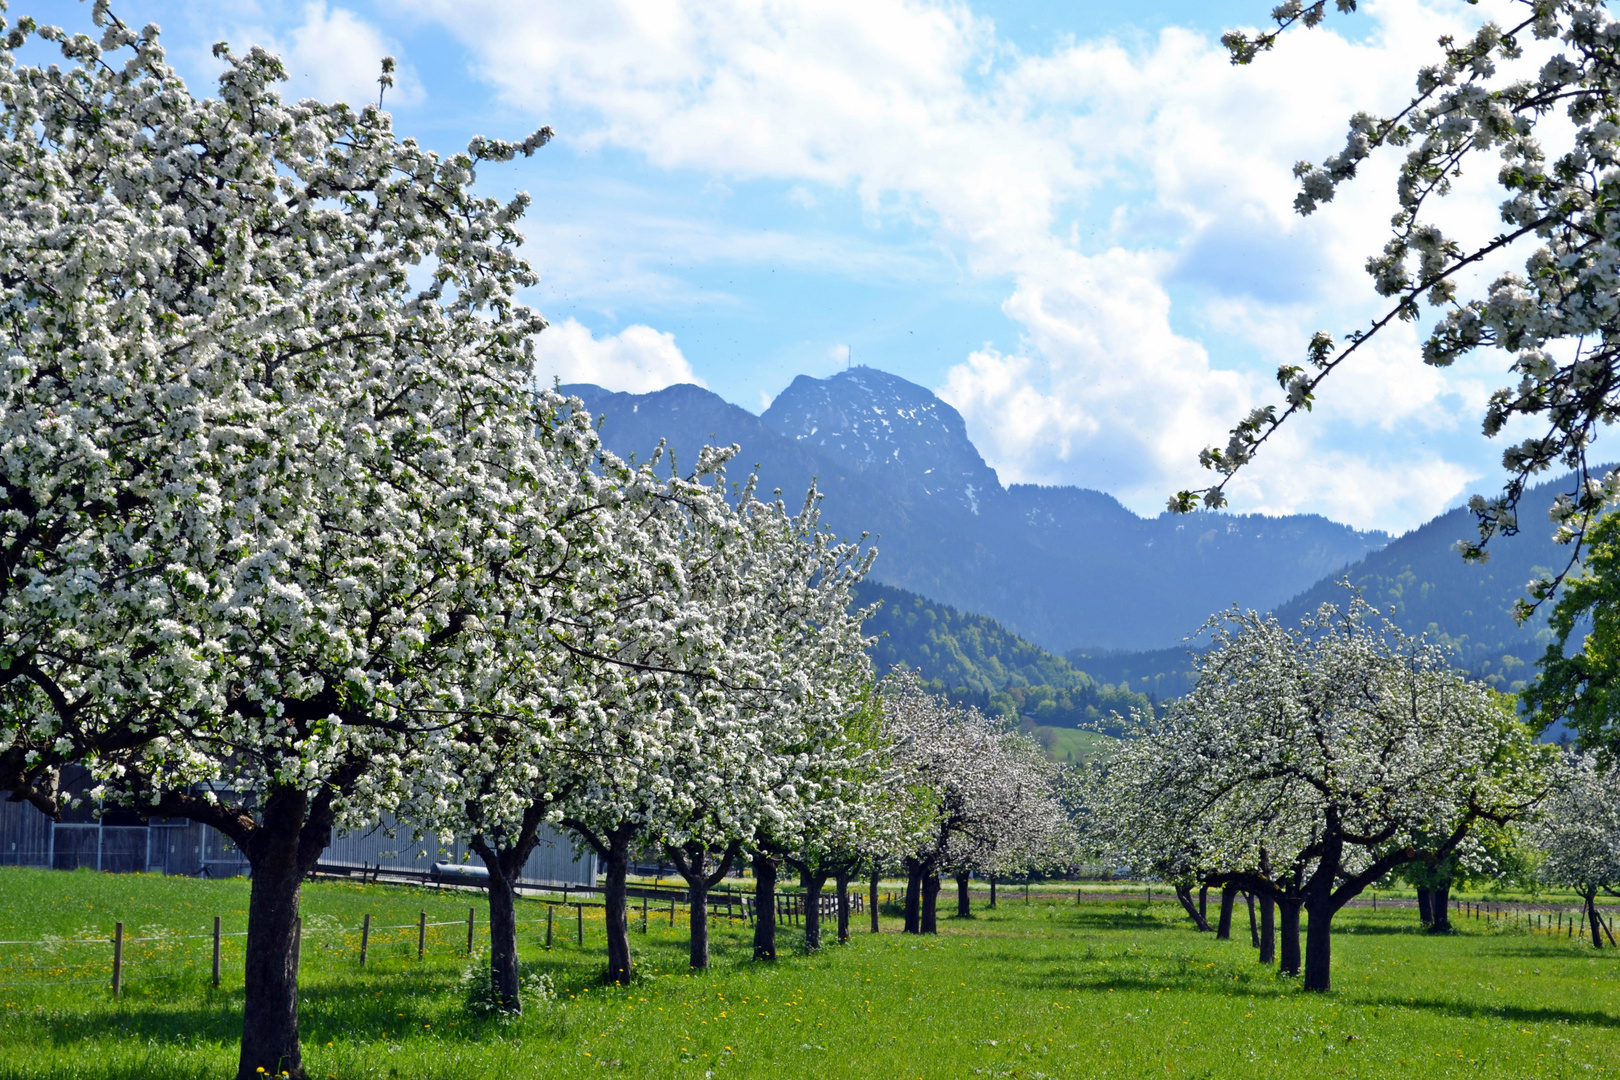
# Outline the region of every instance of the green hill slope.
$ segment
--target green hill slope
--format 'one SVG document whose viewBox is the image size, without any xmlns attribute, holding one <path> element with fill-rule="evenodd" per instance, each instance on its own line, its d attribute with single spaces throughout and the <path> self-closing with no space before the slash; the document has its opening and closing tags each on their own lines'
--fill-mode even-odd
<svg viewBox="0 0 1620 1080">
<path fill-rule="evenodd" d="M 873 648 L 873 659 L 879 673 L 899 664 L 916 672 L 934 692 L 993 714 L 1027 721 L 1026 727 L 1074 728 L 1086 724 L 1106 724 L 1111 714 L 1152 707 L 1147 696 L 1098 681 L 1066 661 L 1017 636 L 989 617 L 965 613 L 902 589 L 865 581 L 856 590 L 861 605 L 880 604 L 877 613 L 865 623 L 865 633 L 879 637 Z"/>
</svg>

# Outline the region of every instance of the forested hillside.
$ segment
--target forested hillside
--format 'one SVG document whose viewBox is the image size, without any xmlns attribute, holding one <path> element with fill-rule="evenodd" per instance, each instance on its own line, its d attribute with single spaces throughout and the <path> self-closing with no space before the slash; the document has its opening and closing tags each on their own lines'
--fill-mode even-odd
<svg viewBox="0 0 1620 1080">
<path fill-rule="evenodd" d="M 1572 479 L 1564 476 L 1525 490 L 1519 512 L 1522 527 L 1519 535 L 1492 539 L 1489 560 L 1481 564 L 1465 563 L 1454 547 L 1457 540 L 1474 535 L 1473 515 L 1463 507 L 1440 516 L 1280 606 L 1275 613 L 1284 623 L 1295 623 L 1324 602 L 1343 604 L 1345 590 L 1335 583 L 1346 578 L 1408 633 L 1423 633 L 1451 650 L 1457 665 L 1505 692 L 1515 692 L 1535 675 L 1535 666 L 1550 640 L 1544 609 L 1523 626 L 1514 621 L 1513 608 L 1531 579 L 1563 570 L 1573 551 L 1553 541 L 1547 513 L 1556 495 L 1569 489 Z"/>
<path fill-rule="evenodd" d="M 1197 678 L 1193 663 L 1193 649 L 1206 647 L 1207 642 L 1193 642 L 1171 648 L 1138 652 L 1076 649 L 1064 654 L 1070 663 L 1101 681 L 1112 683 L 1150 697 L 1157 702 L 1180 696 L 1190 691 Z"/>
<path fill-rule="evenodd" d="M 1549 640 L 1544 609 L 1523 626 L 1514 621 L 1513 608 L 1531 579 L 1563 569 L 1572 549 L 1553 542 L 1547 512 L 1557 494 L 1568 489 L 1572 479 L 1566 475 L 1526 490 L 1520 507 L 1522 530 L 1517 536 L 1494 538 L 1485 564 L 1468 564 L 1456 552 L 1455 543 L 1475 533 L 1472 514 L 1462 507 L 1443 514 L 1278 606 L 1274 614 L 1286 625 L 1295 625 L 1323 603 L 1345 604 L 1345 579 L 1409 634 L 1423 634 L 1450 649 L 1456 665 L 1505 692 L 1518 692 L 1532 677 Z M 1184 647 L 1139 652 L 1078 649 L 1065 653 L 1067 661 L 1095 677 L 1165 700 L 1188 692 L 1194 678 L 1188 646 L 1204 647 L 1205 642 L 1195 641 Z"/>
<path fill-rule="evenodd" d="M 867 581 L 856 590 L 859 603 L 881 605 L 865 626 L 866 633 L 879 636 L 873 650 L 874 663 L 881 673 L 898 664 L 918 672 L 933 690 L 1000 716 L 1027 719 L 1033 726 L 1072 727 L 1088 724 L 1106 724 L 1110 714 L 1152 707 L 1148 697 L 1097 680 L 1084 671 L 1012 633 L 988 617 L 965 613 L 901 589 Z"/>
</svg>

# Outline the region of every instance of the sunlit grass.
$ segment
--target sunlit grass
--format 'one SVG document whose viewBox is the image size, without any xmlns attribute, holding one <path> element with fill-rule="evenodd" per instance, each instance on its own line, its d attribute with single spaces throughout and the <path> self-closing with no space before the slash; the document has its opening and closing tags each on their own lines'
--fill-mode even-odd
<svg viewBox="0 0 1620 1080">
<path fill-rule="evenodd" d="M 545 953 L 539 902 L 522 904 L 525 969 L 551 974 L 559 993 L 552 1003 L 532 1002 L 522 1020 L 502 1023 L 468 1012 L 459 978 L 466 963 L 464 921 L 430 942 L 425 962 L 415 959 L 415 936 L 374 944 L 365 971 L 358 967 L 357 940 L 312 953 L 307 935 L 301 1001 L 307 1065 L 314 1077 L 547 1078 L 620 1074 L 646 1077 L 1270 1076 L 1435 1077 L 1605 1075 L 1620 1068 L 1620 969 L 1615 954 L 1567 938 L 1492 929 L 1468 920 L 1449 938 L 1420 934 L 1412 911 L 1346 911 L 1336 922 L 1334 994 L 1314 997 L 1256 964 L 1247 942 L 1196 934 L 1169 904 L 1076 903 L 1038 894 L 1027 907 L 1016 894 L 970 921 L 945 920 L 938 940 L 857 933 L 851 944 L 804 956 L 797 928 L 783 928 L 783 958 L 772 967 L 749 961 L 747 926 L 716 926 L 713 970 L 695 977 L 686 970 L 684 928 L 653 909 L 645 936 L 635 911 L 633 941 L 643 978 L 625 990 L 601 985 L 601 917 L 586 922 L 586 947 L 575 945 L 573 912 L 554 925 L 554 949 Z M 0 989 L 0 1078 L 161 1078 L 230 1075 L 241 999 L 239 975 L 214 992 L 205 963 L 169 979 L 143 980 L 133 964 L 122 1002 L 97 983 Z M 216 909 L 229 921 L 246 909 L 246 884 L 0 870 L 0 939 L 149 922 L 206 930 Z M 432 921 L 465 920 L 469 899 L 404 889 L 321 884 L 305 888 L 305 921 L 356 927 L 367 910 L 379 926 L 412 924 L 424 908 Z"/>
</svg>

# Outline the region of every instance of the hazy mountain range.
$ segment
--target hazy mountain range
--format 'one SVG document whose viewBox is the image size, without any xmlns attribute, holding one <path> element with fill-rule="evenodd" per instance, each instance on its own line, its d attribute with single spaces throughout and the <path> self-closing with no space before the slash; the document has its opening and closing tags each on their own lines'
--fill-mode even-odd
<svg viewBox="0 0 1620 1080">
<path fill-rule="evenodd" d="M 858 367 L 822 380 L 801 375 L 758 417 L 701 388 L 686 384 L 643 395 L 615 393 L 588 384 L 565 385 L 602 419 L 603 441 L 619 455 L 645 459 L 664 438 L 679 469 L 690 468 L 703 444 L 742 446 L 731 475 L 740 480 L 757 463 L 765 490 L 780 488 L 787 503 L 796 506 L 813 479 L 821 487 L 826 524 L 844 536 L 874 535 L 879 551 L 874 580 L 987 617 L 1048 650 L 1140 650 L 1172 647 L 1213 612 L 1230 605 L 1271 609 L 1388 543 L 1387 534 L 1356 530 L 1315 515 L 1272 516 L 1204 513 L 1142 519 L 1105 493 L 1072 487 L 1004 486 L 968 438 L 960 414 L 928 390 L 877 369 Z"/>
</svg>

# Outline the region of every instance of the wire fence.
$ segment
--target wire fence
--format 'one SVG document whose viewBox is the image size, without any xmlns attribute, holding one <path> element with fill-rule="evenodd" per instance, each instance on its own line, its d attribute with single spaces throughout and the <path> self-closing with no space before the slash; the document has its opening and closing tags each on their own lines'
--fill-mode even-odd
<svg viewBox="0 0 1620 1080">
<path fill-rule="evenodd" d="M 213 932 L 189 933 L 155 923 L 128 929 L 118 922 L 111 937 L 97 930 L 68 935 L 47 935 L 35 940 L 0 940 L 0 991 L 64 986 L 99 987 L 117 994 L 132 984 L 189 980 L 216 986 L 240 984 L 245 963 L 246 931 L 225 931 L 217 918 Z M 384 925 L 365 916 L 359 925 L 346 925 L 331 915 L 315 914 L 299 920 L 295 932 L 295 953 L 300 973 L 362 971 L 384 965 L 387 971 L 399 971 L 406 965 L 451 957 L 462 960 L 488 942 L 488 925 L 472 907 L 465 919 L 429 921 L 423 911 L 416 922 Z M 600 902 L 545 901 L 545 914 L 516 921 L 520 950 L 605 943 L 605 906 Z M 677 901 L 653 904 L 644 897 L 640 906 L 632 902 L 627 913 L 631 932 L 645 932 L 687 924 L 691 906 Z M 747 917 L 741 905 L 711 911 L 711 917 L 734 920 Z"/>
</svg>

